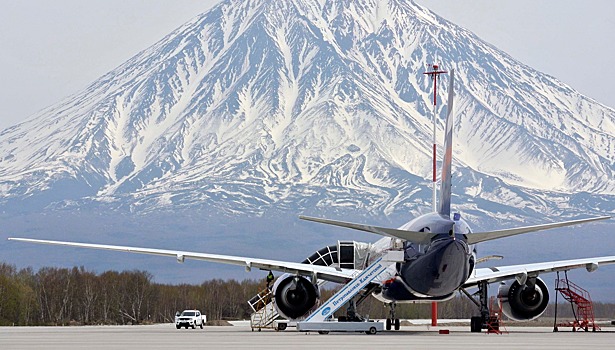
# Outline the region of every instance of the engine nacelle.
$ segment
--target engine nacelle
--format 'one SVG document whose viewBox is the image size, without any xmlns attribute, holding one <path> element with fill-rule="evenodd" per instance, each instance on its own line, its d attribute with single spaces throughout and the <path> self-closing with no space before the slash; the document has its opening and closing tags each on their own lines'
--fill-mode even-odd
<svg viewBox="0 0 615 350">
<path fill-rule="evenodd" d="M 273 287 L 273 292 L 275 300 L 275 305 L 278 312 L 283 316 L 289 319 L 296 319 L 304 315 L 314 308 L 320 296 L 320 292 L 318 286 L 313 284 L 310 280 L 302 276 L 298 276 L 289 274 L 286 274 L 279 277 Z"/>
<path fill-rule="evenodd" d="M 515 279 L 508 281 L 502 283 L 498 290 L 498 297 L 501 302 L 502 310 L 505 315 L 511 319 L 518 321 L 524 321 L 533 320 L 543 314 L 547 307 L 549 298 L 548 288 L 540 278 L 536 278 L 534 285 L 529 281 L 522 285 Z"/>
</svg>

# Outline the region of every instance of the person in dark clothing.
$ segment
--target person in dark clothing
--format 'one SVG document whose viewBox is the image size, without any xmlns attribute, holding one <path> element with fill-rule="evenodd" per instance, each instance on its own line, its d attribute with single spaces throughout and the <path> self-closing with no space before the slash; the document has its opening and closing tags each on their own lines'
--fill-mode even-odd
<svg viewBox="0 0 615 350">
<path fill-rule="evenodd" d="M 270 285 L 273 281 L 274 280 L 274 276 L 272 272 L 273 271 L 269 271 L 269 272 L 266 278 L 267 289 L 270 289 Z"/>
</svg>

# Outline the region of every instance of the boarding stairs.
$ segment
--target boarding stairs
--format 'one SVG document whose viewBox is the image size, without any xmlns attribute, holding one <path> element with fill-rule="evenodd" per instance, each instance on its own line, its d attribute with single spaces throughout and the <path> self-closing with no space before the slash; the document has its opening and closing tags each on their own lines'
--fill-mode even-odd
<svg viewBox="0 0 615 350">
<path fill-rule="evenodd" d="M 554 328 L 554 332 L 558 330 L 558 326 L 567 327 L 572 327 L 572 331 L 575 332 L 581 330 L 588 331 L 590 330 L 594 332 L 600 330 L 600 326 L 596 326 L 592 301 L 588 291 L 568 280 L 567 276 L 562 279 L 556 279 L 555 291 L 560 293 L 563 298 L 571 304 L 575 320 L 570 322 L 565 322 L 557 324 Z"/>
<path fill-rule="evenodd" d="M 256 328 L 259 332 L 263 328 L 273 328 L 273 322 L 280 316 L 275 307 L 273 295 L 269 288 L 265 288 L 249 300 L 248 303 L 253 311 L 250 320 L 250 324 L 253 332 Z"/>
<path fill-rule="evenodd" d="M 372 281 L 385 271 L 390 264 L 396 262 L 403 261 L 403 251 L 389 251 L 381 257 L 377 259 L 370 265 L 362 271 L 342 288 L 319 307 L 302 322 L 297 323 L 297 329 L 300 331 L 311 331 L 328 332 L 329 330 L 344 331 L 364 330 L 370 334 L 375 334 L 377 330 L 383 330 L 382 323 L 375 324 L 370 322 L 330 322 L 334 312 L 347 303 Z"/>
<path fill-rule="evenodd" d="M 276 328 L 275 321 L 281 318 L 275 306 L 275 299 L 273 293 L 269 288 L 265 288 L 249 300 L 248 303 L 253 311 L 250 318 L 250 323 L 252 331 L 257 330 L 259 331 L 264 328 Z M 324 280 L 318 280 L 317 284 L 320 287 L 328 282 Z"/>
</svg>

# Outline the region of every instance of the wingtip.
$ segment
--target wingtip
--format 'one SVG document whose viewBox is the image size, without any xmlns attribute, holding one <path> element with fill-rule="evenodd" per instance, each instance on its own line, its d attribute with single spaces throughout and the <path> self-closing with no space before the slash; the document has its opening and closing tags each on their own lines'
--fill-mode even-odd
<svg viewBox="0 0 615 350">
<path fill-rule="evenodd" d="M 586 219 L 581 219 L 580 221 L 584 220 L 589 221 L 596 221 L 607 220 L 613 218 L 610 216 L 597 216 L 599 217 L 595 217 Z"/>
<path fill-rule="evenodd" d="M 26 241 L 24 242 L 32 241 L 32 239 L 24 238 L 12 237 L 8 237 L 7 240 L 10 241 L 19 241 L 23 242 Z"/>
</svg>

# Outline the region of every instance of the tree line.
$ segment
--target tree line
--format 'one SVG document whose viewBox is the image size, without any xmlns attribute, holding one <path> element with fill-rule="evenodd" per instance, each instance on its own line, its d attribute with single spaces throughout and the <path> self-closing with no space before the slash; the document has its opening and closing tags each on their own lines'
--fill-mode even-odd
<svg viewBox="0 0 615 350">
<path fill-rule="evenodd" d="M 218 279 L 206 281 L 199 285 L 180 284 L 174 285 L 154 283 L 149 272 L 137 270 L 120 272 L 109 271 L 98 274 L 87 270 L 82 267 L 66 268 L 45 267 L 35 272 L 30 268 L 18 270 L 13 266 L 2 262 L 0 266 L 0 325 L 53 325 L 130 324 L 174 322 L 175 313 L 184 309 L 199 309 L 205 312 L 210 320 L 236 319 L 244 319 L 252 313 L 246 301 L 257 293 L 264 284 L 250 280 L 240 281 L 232 280 L 225 281 Z"/>
<path fill-rule="evenodd" d="M 184 309 L 199 309 L 207 314 L 208 321 L 249 319 L 252 311 L 247 301 L 265 288 L 265 280 L 245 280 L 241 281 L 216 279 L 205 281 L 199 285 L 187 284 L 176 285 L 155 283 L 151 274 L 146 271 L 108 271 L 98 274 L 80 267 L 68 268 L 45 267 L 35 272 L 32 268 L 17 269 L 12 265 L 0 263 L 0 325 L 17 325 L 26 326 L 49 325 L 136 324 L 173 322 L 175 313 Z M 465 319 L 478 313 L 476 306 L 466 297 L 460 296 L 438 305 L 439 318 L 456 318 Z M 430 304 L 399 304 L 396 309 L 396 317 L 404 319 L 430 318 Z M 358 308 L 359 313 L 381 319 L 389 316 L 389 308 L 370 296 Z M 606 318 L 615 316 L 615 304 L 596 303 L 594 308 L 598 317 Z M 337 289 L 324 289 L 321 299 L 325 300 L 334 293 Z M 558 314 L 566 318 L 565 309 Z M 337 312 L 343 314 L 343 310 Z"/>
</svg>

